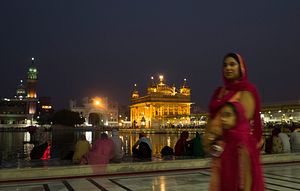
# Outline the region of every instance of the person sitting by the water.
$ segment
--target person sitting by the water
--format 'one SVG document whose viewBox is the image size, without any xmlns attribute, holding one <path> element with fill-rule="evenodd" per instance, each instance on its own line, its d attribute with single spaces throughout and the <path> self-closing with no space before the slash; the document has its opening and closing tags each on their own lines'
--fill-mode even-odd
<svg viewBox="0 0 300 191">
<path fill-rule="evenodd" d="M 92 147 L 91 151 L 90 151 L 81 158 L 81 164 L 92 164 L 90 165 L 99 164 L 107 164 L 113 157 L 115 152 L 114 149 L 115 149 L 114 142 L 110 139 L 109 139 L 107 134 L 106 133 L 102 133 L 99 139 L 96 140 Z"/>
<path fill-rule="evenodd" d="M 163 159 L 168 160 L 172 159 L 174 154 L 173 148 L 172 148 L 168 146 L 164 146 L 161 151 L 161 155 Z"/>
<path fill-rule="evenodd" d="M 276 127 L 275 127 L 272 132 L 272 153 L 282 153 L 283 151 L 283 145 L 282 141 L 279 136 L 278 136 L 281 131 L 280 128 Z"/>
<path fill-rule="evenodd" d="M 180 136 L 180 137 L 177 141 L 175 147 L 175 156 L 189 156 L 191 154 L 189 145 L 189 141 L 187 141 L 188 137 L 189 137 L 189 133 L 187 131 L 183 131 Z"/>
<path fill-rule="evenodd" d="M 81 157 L 85 154 L 89 152 L 91 148 L 90 143 L 86 140 L 86 136 L 84 134 L 80 134 L 79 140 L 77 142 L 75 146 L 75 149 L 74 154 L 72 159 L 73 163 L 80 163 Z"/>
<path fill-rule="evenodd" d="M 144 133 L 139 133 L 139 139 L 132 147 L 132 149 L 133 157 L 136 158 L 144 160 L 151 160 L 152 154 L 152 146 L 150 140 L 146 137 Z"/>
<path fill-rule="evenodd" d="M 123 145 L 123 143 L 120 137 L 119 138 L 119 133 L 118 129 L 113 129 L 112 132 L 112 138 L 111 138 L 115 145 L 115 152 L 114 156 L 112 160 L 112 162 L 121 162 L 123 157 L 124 153 L 122 149 Z"/>
<path fill-rule="evenodd" d="M 31 152 L 30 151 L 30 156 L 31 160 L 38 159 L 46 160 L 50 159 L 50 155 L 51 141 L 49 138 L 47 141 L 40 145 L 34 146 Z"/>
<path fill-rule="evenodd" d="M 286 133 L 282 132 L 281 131 L 278 135 L 282 142 L 283 148 L 283 152 L 286 153 L 290 153 L 291 151 L 290 139 Z"/>
<path fill-rule="evenodd" d="M 197 131 L 196 133 L 196 137 L 191 140 L 192 144 L 192 156 L 199 157 L 204 157 L 205 155 L 205 154 L 202 143 L 201 137 L 199 133 Z"/>
<path fill-rule="evenodd" d="M 297 130 L 295 125 L 294 122 L 290 128 L 289 128 L 291 132 L 290 140 L 291 148 L 291 152 L 300 152 L 300 132 L 298 131 Z"/>
</svg>

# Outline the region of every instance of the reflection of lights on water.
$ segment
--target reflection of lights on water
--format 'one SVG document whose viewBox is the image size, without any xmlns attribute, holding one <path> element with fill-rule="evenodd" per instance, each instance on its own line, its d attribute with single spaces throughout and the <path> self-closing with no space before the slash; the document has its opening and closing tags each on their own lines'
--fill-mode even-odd
<svg viewBox="0 0 300 191">
<path fill-rule="evenodd" d="M 165 190 L 166 186 L 165 178 L 166 177 L 162 176 L 160 178 L 160 184 L 159 182 L 160 186 L 160 191 L 165 191 L 166 189 Z"/>
<path fill-rule="evenodd" d="M 129 144 L 127 139 L 125 139 L 125 154 L 129 154 L 130 150 L 129 152 Z"/>
<path fill-rule="evenodd" d="M 171 144 L 171 139 L 169 135 L 167 138 L 167 146 L 169 146 L 170 148 Z"/>
<path fill-rule="evenodd" d="M 92 131 L 86 131 L 85 133 L 86 139 L 89 143 L 92 143 Z"/>
<path fill-rule="evenodd" d="M 34 146 L 33 144 L 25 143 L 27 144 L 23 144 L 24 155 L 25 153 L 28 157 L 29 155 L 29 154 L 33 148 Z M 24 132 L 24 136 L 23 138 L 24 142 L 29 142 L 30 140 L 30 133 L 28 132 Z M 29 159 L 29 157 L 26 158 Z"/>
<path fill-rule="evenodd" d="M 24 142 L 29 142 L 30 140 L 30 133 L 29 132 L 25 132 L 24 135 Z"/>
</svg>

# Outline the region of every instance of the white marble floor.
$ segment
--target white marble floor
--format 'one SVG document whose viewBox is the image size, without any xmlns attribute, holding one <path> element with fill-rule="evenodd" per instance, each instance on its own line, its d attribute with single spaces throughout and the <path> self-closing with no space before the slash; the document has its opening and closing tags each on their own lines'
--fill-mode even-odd
<svg viewBox="0 0 300 191">
<path fill-rule="evenodd" d="M 199 170 L 195 171 L 186 171 L 174 172 L 156 173 L 125 176 L 98 177 L 57 180 L 26 182 L 5 183 L 0 184 L 0 191 L 100 191 L 122 191 L 126 190 L 141 191 L 175 191 L 177 190 L 182 191 L 207 190 L 210 174 L 209 170 Z M 283 191 L 300 190 L 300 163 L 292 163 L 286 164 L 268 165 L 264 166 L 264 173 L 266 190 L 277 191 Z"/>
</svg>

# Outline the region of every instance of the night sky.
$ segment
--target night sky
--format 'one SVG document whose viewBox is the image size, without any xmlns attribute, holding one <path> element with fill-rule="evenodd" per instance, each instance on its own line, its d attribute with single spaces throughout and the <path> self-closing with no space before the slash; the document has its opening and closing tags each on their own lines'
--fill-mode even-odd
<svg viewBox="0 0 300 191">
<path fill-rule="evenodd" d="M 185 77 L 192 89 L 192 101 L 206 109 L 213 90 L 222 83 L 221 70 L 223 56 L 228 52 L 238 52 L 244 57 L 248 67 L 249 78 L 257 87 L 264 103 L 280 102 L 300 99 L 299 79 L 300 59 L 300 0 L 294 0 L 284 1 L 280 0 L 231 1 L 212 1 L 140 0 L 132 1 L 94 0 L 82 1 L 74 0 L 70 1 L 58 0 L 47 1 L 35 0 L 3 0 L 0 6 L 0 51 L 1 73 L 0 78 L 1 84 L 0 97 L 9 97 L 13 96 L 20 79 L 24 79 L 32 57 L 36 57 L 36 65 L 39 71 L 38 96 L 51 96 L 54 106 L 58 109 L 68 107 L 69 99 L 73 98 L 80 99 L 85 96 L 105 96 L 122 104 L 129 104 L 133 84 L 137 83 L 141 93 L 143 93 L 151 76 L 157 77 L 159 73 L 164 75 L 167 83 L 179 87 Z"/>
</svg>

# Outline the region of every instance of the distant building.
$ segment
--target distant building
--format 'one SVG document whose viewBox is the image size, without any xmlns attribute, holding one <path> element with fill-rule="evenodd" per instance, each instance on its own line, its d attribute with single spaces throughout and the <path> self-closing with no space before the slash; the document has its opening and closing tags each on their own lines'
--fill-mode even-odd
<svg viewBox="0 0 300 191">
<path fill-rule="evenodd" d="M 70 100 L 70 110 L 76 112 L 78 112 L 85 120 L 85 125 L 92 126 L 103 126 L 101 125 L 110 126 L 118 126 L 118 104 L 109 100 L 105 97 L 96 97 L 92 98 L 87 97 L 83 98 L 78 104 L 76 100 Z"/>
<path fill-rule="evenodd" d="M 50 97 L 40 97 L 38 98 L 37 113 L 37 120 L 41 122 L 39 123 L 45 124 L 49 124 L 50 120 L 51 117 L 54 112 L 53 105 L 52 107 L 52 102 Z"/>
<path fill-rule="evenodd" d="M 14 99 L 2 98 L 0 101 L 0 124 L 13 125 L 21 125 L 25 126 L 27 125 L 27 119 L 31 120 L 30 119 L 33 117 L 28 113 L 28 104 L 27 100 Z M 30 122 L 31 121 L 28 121 L 29 124 Z"/>
<path fill-rule="evenodd" d="M 264 104 L 261 111 L 261 115 L 262 119 L 265 123 L 269 122 L 278 123 L 288 123 L 295 122 L 299 123 L 300 121 L 300 100 L 296 101 L 282 102 L 270 104 Z"/>
<path fill-rule="evenodd" d="M 13 126 L 20 127 L 35 124 L 37 119 L 42 115 L 44 110 L 42 108 L 38 111 L 40 102 L 37 93 L 38 71 L 36 67 L 34 62 L 34 58 L 32 58 L 32 62 L 27 71 L 26 85 L 25 86 L 22 79 L 16 90 L 16 95 L 11 98 L 2 98 L 0 101 L 0 125 L 3 126 L 11 125 Z M 51 101 L 46 104 L 52 109 Z"/>
<path fill-rule="evenodd" d="M 280 102 L 269 104 L 263 104 L 261 110 L 261 118 L 264 124 L 265 123 L 285 123 L 289 124 L 293 122 L 298 123 L 300 123 L 300 100 L 296 101 Z M 200 110 L 196 110 L 196 112 L 192 114 L 191 115 L 192 124 L 195 125 L 204 125 L 206 124 L 209 117 L 207 112 Z"/>
<path fill-rule="evenodd" d="M 120 105 L 118 109 L 119 116 L 118 120 L 119 124 L 120 127 L 129 128 L 131 127 L 130 116 L 130 109 L 128 105 Z"/>
<path fill-rule="evenodd" d="M 161 74 L 159 77 L 159 82 L 156 84 L 152 76 L 151 81 L 147 89 L 147 94 L 140 96 L 135 83 L 131 98 L 130 112 L 130 116 L 131 122 L 133 127 L 154 128 L 165 126 L 175 126 L 179 125 L 182 126 L 190 124 L 190 108 L 192 103 L 191 100 L 191 89 L 187 85 L 186 78 L 179 90 L 176 90 L 175 84 L 171 87 L 164 82 L 164 78 Z"/>
</svg>

